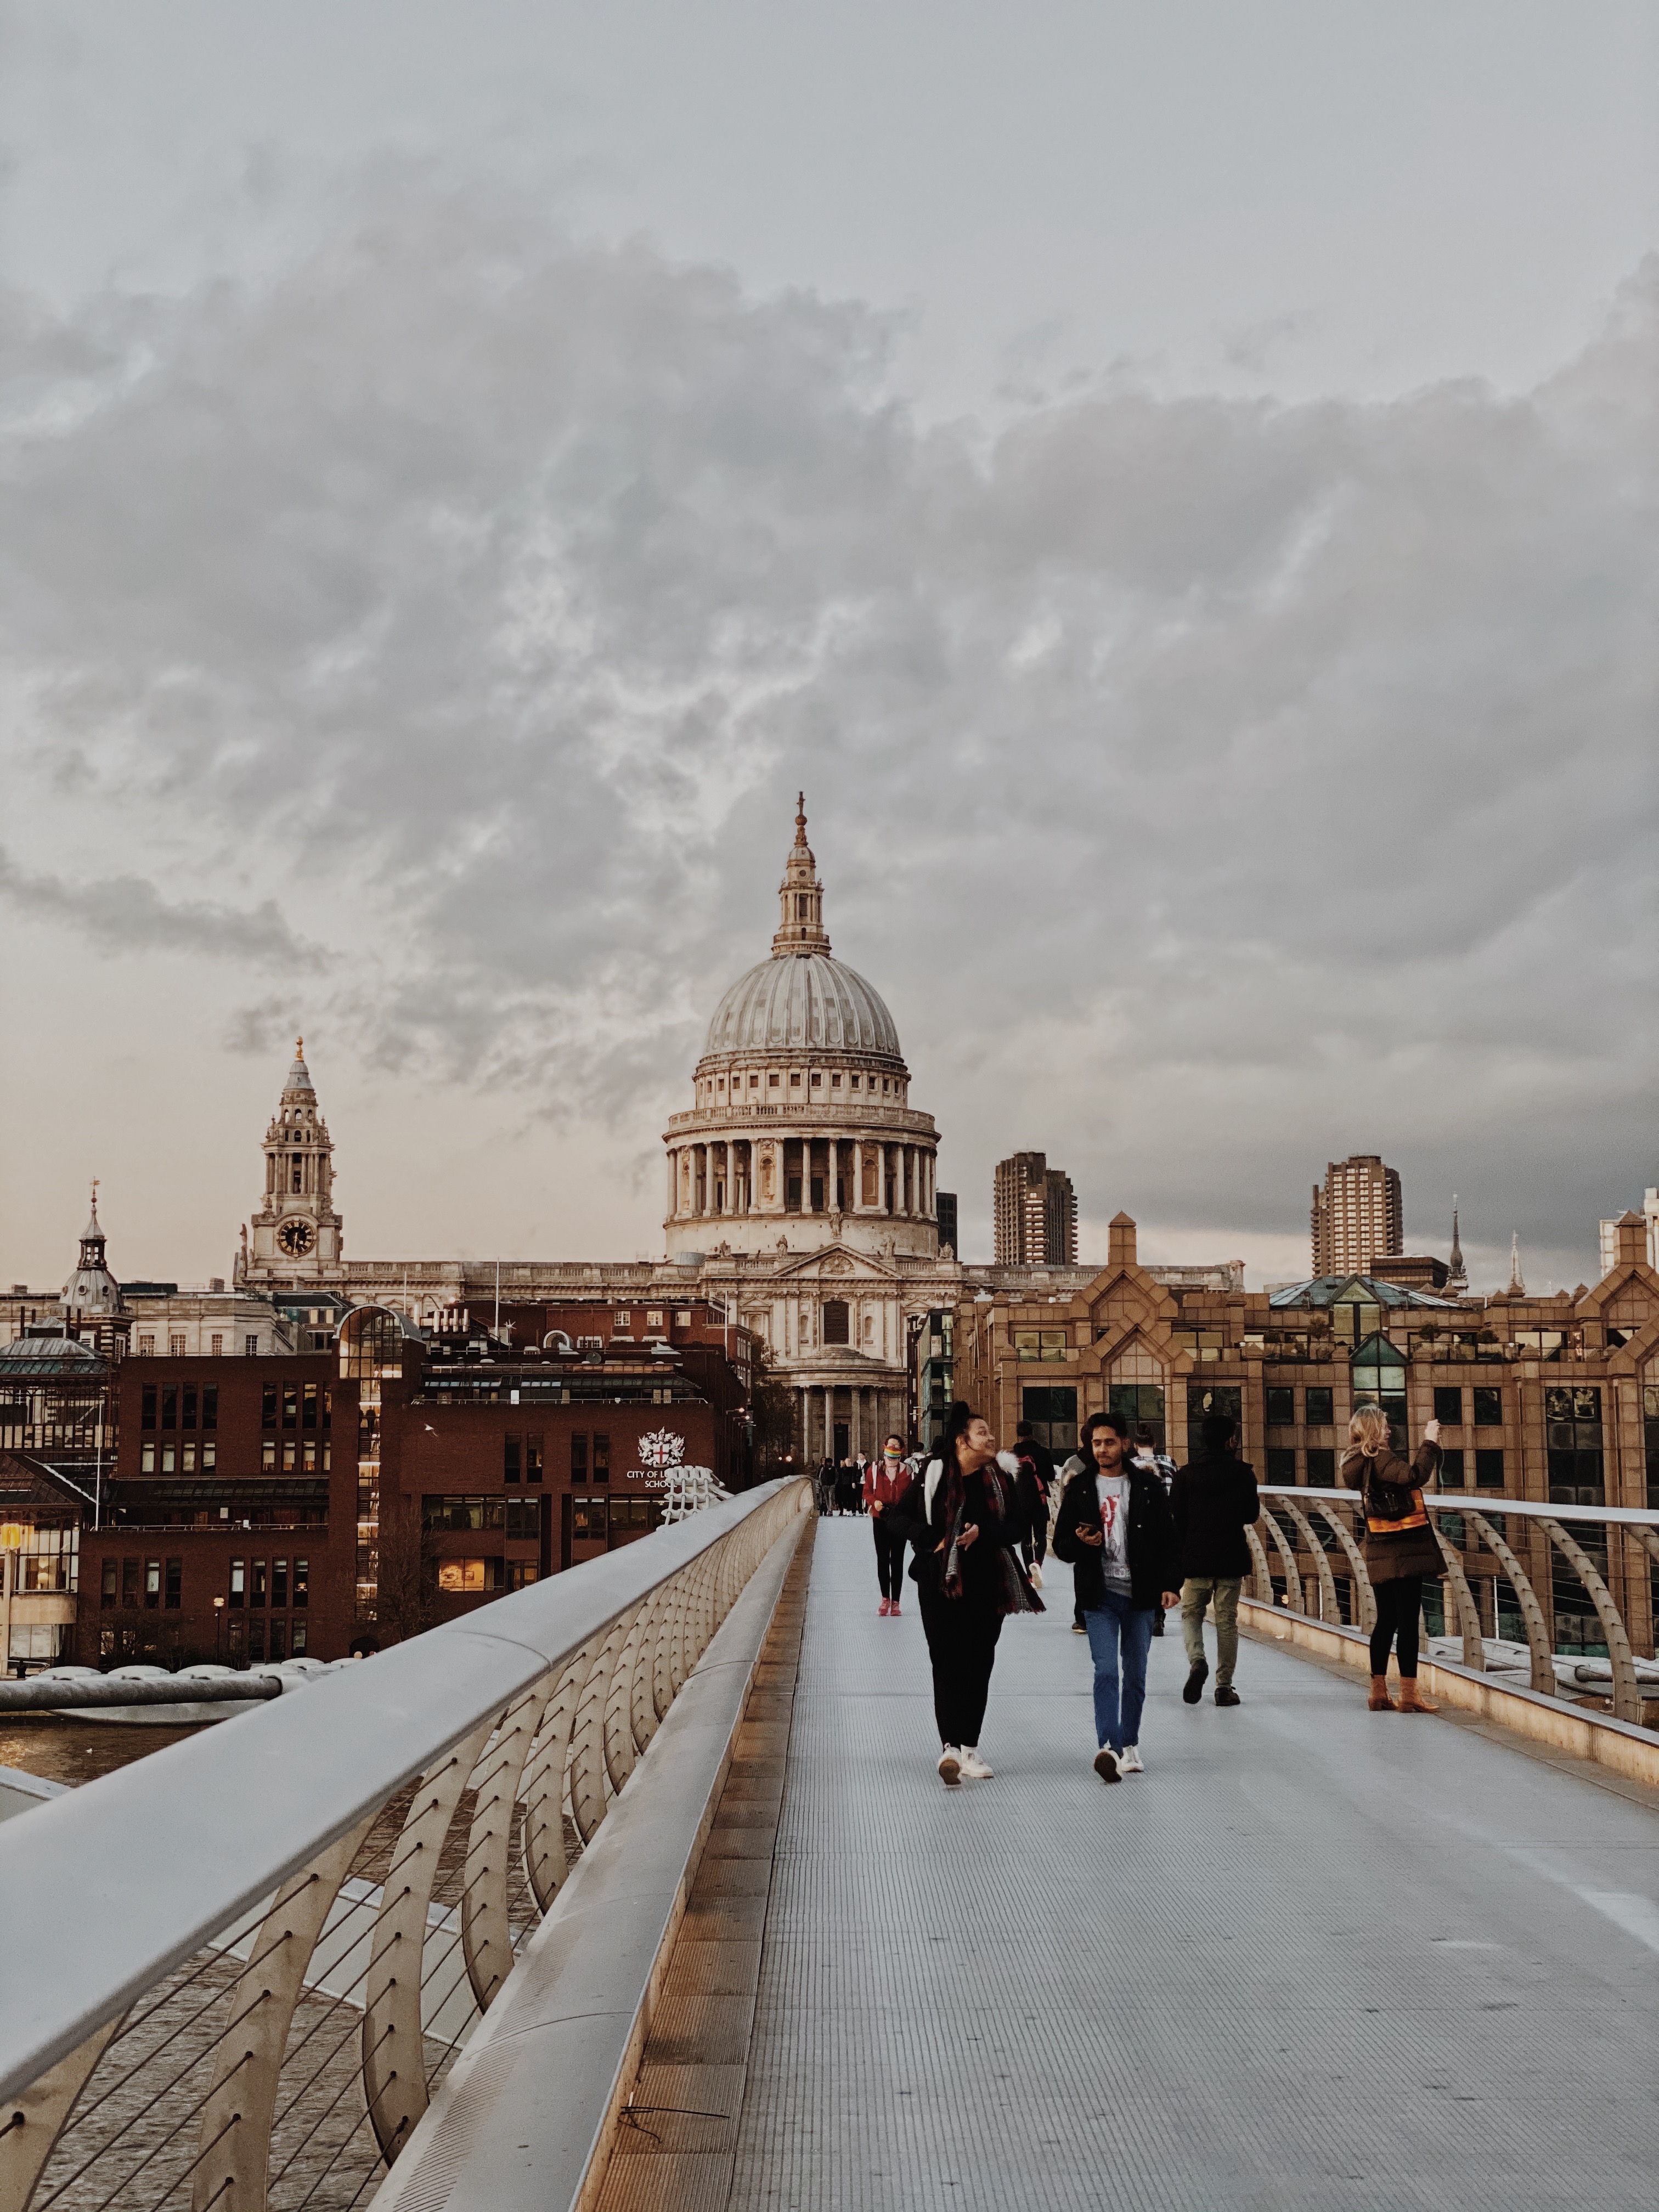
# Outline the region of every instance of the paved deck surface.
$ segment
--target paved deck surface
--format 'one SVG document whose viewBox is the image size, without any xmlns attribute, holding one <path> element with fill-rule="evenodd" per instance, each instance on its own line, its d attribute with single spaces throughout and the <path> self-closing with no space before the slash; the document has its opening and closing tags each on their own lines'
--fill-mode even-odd
<svg viewBox="0 0 1659 2212">
<path fill-rule="evenodd" d="M 868 1524 L 831 1519 L 817 1528 L 730 2204 L 843 2212 L 1023 2207 L 1252 2208 L 1252 2212 L 1653 2210 L 1659 2192 L 1659 1812 L 1445 1721 L 1370 1717 L 1353 1681 L 1259 1644 L 1243 1646 L 1239 1711 L 1184 1707 L 1179 1635 L 1155 1643 L 1142 1747 L 1150 1771 L 1108 1790 L 1092 1776 L 1087 1644 L 1070 1633 L 1069 1573 L 1050 1572 L 1048 1614 L 1005 1627 L 984 1742 L 997 1778 L 946 1794 L 937 1780 L 924 1640 L 911 1602 L 898 1623 L 880 1620 Z"/>
</svg>

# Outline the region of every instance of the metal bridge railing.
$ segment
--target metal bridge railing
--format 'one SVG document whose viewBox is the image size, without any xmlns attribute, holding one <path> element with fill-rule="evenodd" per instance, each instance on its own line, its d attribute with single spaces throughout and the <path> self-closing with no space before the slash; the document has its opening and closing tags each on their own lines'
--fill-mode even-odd
<svg viewBox="0 0 1659 2212">
<path fill-rule="evenodd" d="M 1608 1697 L 1614 1717 L 1642 1726 L 1648 1701 L 1659 1700 L 1659 1672 L 1652 1656 L 1659 1549 L 1659 1511 L 1525 1501 L 1489 1491 L 1474 1493 L 1428 1492 L 1424 1499 L 1443 1559 L 1446 1624 L 1455 1622 L 1462 1664 L 1482 1673 L 1506 1645 L 1498 1634 L 1497 1590 L 1506 1583 L 1514 1596 L 1507 1610 L 1522 1631 L 1530 1689 L 1559 1696 L 1564 1688 Z M 1255 1594 L 1263 1603 L 1279 1604 L 1277 1579 L 1291 1611 L 1370 1631 L 1376 1621 L 1375 1595 L 1363 1561 L 1359 1499 L 1353 1491 L 1261 1485 L 1262 1516 L 1247 1532 L 1255 1566 Z M 1478 1591 L 1492 1586 L 1490 1632 Z M 1339 1573 L 1347 1580 L 1351 1595 L 1345 1613 L 1337 1585 Z M 1571 1640 L 1564 1649 L 1563 1622 L 1570 1623 Z"/>
<path fill-rule="evenodd" d="M 574 1572 L 554 1577 L 45 1805 L 0 1827 L 0 1883 L 8 1925 L 0 1986 L 0 2212 L 158 2212 L 165 2205 L 205 2212 L 344 2212 L 367 2197 L 409 2137 L 440 2079 L 503 1984 L 522 1939 L 550 1905 L 738 1595 L 809 1501 L 810 1486 L 793 1479 L 708 1509 Z"/>
</svg>

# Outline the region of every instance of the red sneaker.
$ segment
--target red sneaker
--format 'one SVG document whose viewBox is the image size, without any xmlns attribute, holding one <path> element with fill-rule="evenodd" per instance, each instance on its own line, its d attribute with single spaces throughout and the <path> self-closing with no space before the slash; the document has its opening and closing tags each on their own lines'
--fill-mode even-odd
<svg viewBox="0 0 1659 2212">
<path fill-rule="evenodd" d="M 880 1602 L 878 1607 L 878 1617 L 887 1617 L 890 1610 L 891 1601 L 884 1597 Z"/>
</svg>

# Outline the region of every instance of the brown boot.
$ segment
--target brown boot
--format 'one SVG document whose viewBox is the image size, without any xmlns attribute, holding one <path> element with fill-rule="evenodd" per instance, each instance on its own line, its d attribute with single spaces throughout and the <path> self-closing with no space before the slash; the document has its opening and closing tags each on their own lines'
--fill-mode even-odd
<svg viewBox="0 0 1659 2212">
<path fill-rule="evenodd" d="M 1421 1695 L 1415 1677 L 1402 1679 L 1401 1701 L 1399 1710 L 1407 1712 L 1437 1713 L 1440 1709 L 1438 1703 Z"/>
<path fill-rule="evenodd" d="M 1386 1676 L 1372 1675 L 1370 1682 L 1370 1689 L 1367 1708 L 1372 1711 L 1394 1711 L 1398 1710 L 1389 1694 Z"/>
</svg>

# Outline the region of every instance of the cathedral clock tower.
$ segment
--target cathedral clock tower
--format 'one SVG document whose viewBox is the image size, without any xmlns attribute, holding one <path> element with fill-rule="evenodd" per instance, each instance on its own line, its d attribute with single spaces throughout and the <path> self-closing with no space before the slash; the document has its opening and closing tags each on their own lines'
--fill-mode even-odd
<svg viewBox="0 0 1659 2212">
<path fill-rule="evenodd" d="M 337 1278 L 341 1272 L 343 1222 L 332 1202 L 332 1142 L 320 1112 L 300 1039 L 276 1112 L 264 1138 L 265 1177 L 263 1203 L 251 1218 L 251 1244 L 246 1231 L 237 1278 L 252 1284 L 314 1284 Z"/>
</svg>

